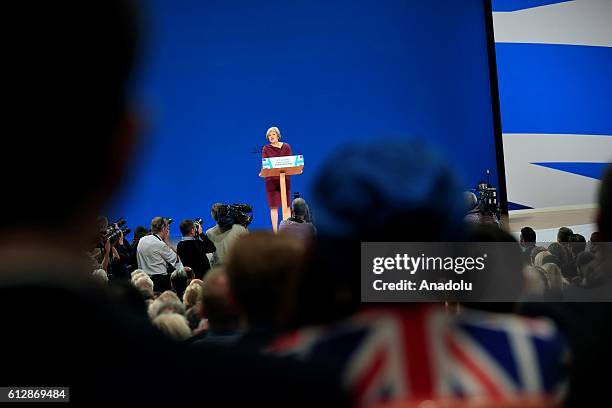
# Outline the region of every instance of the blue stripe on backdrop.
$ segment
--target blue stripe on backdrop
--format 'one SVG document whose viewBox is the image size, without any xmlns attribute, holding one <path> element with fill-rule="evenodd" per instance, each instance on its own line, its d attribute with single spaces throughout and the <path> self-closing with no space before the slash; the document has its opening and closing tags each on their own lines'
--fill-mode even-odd
<svg viewBox="0 0 612 408">
<path fill-rule="evenodd" d="M 496 48 L 501 111 L 502 115 L 502 128 L 504 133 L 543 133 L 612 135 L 612 116 L 610 112 L 610 100 L 612 93 L 612 48 L 564 45 L 497 43 Z"/>
<path fill-rule="evenodd" d="M 546 5 L 566 2 L 572 0 L 492 0 L 492 10 L 495 12 L 507 12 L 542 6 Z"/>
<path fill-rule="evenodd" d="M 509 201 L 508 204 L 508 209 L 509 211 L 527 209 L 532 209 L 532 207 L 516 203 Z"/>
<path fill-rule="evenodd" d="M 542 162 L 538 163 L 532 163 L 532 164 L 557 170 L 600 180 L 602 179 L 604 171 L 608 164 L 608 163 L 573 162 L 572 162 Z"/>
</svg>

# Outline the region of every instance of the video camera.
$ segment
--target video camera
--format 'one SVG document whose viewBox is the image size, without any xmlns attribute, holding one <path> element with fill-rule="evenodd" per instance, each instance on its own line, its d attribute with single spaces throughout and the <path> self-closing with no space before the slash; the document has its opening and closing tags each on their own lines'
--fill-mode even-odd
<svg viewBox="0 0 612 408">
<path fill-rule="evenodd" d="M 229 204 L 223 204 L 217 208 L 217 218 L 219 226 L 230 228 L 234 224 L 238 224 L 247 228 L 253 219 L 253 209 L 251 205 L 239 203 Z"/>
<path fill-rule="evenodd" d="M 498 201 L 497 189 L 491 185 L 489 180 L 490 172 L 487 168 L 486 172 L 487 178 L 487 182 L 482 181 L 477 184 L 475 188 L 471 190 L 476 196 L 478 201 L 476 209 L 486 215 L 494 215 L 499 221 L 501 212 Z"/>
<path fill-rule="evenodd" d="M 113 245 L 119 238 L 122 233 L 124 238 L 131 233 L 131 229 L 126 226 L 126 219 L 121 218 L 115 222 L 109 225 L 106 230 L 102 237 L 103 241 L 108 240 Z"/>
</svg>

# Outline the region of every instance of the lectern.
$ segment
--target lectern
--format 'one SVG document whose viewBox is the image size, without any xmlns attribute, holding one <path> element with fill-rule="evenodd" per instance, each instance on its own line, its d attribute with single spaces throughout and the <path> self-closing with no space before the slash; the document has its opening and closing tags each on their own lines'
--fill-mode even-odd
<svg viewBox="0 0 612 408">
<path fill-rule="evenodd" d="M 260 177 L 267 177 L 278 176 L 280 179 L 280 190 L 282 210 L 282 219 L 285 220 L 290 217 L 290 213 L 288 209 L 287 200 L 286 181 L 285 176 L 298 175 L 303 172 L 304 160 L 302 155 L 294 155 L 292 156 L 286 156 L 263 158 L 262 161 L 262 168 L 259 174 Z"/>
</svg>

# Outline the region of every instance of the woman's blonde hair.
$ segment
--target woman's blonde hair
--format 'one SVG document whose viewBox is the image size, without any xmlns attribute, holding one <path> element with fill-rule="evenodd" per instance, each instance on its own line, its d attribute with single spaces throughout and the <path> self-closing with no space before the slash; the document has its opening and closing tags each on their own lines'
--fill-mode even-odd
<svg viewBox="0 0 612 408">
<path fill-rule="evenodd" d="M 547 279 L 550 290 L 557 293 L 562 291 L 563 287 L 563 279 L 562 274 L 560 269 L 557 264 L 551 263 L 545 263 L 542 267 L 546 274 Z"/>
<path fill-rule="evenodd" d="M 183 341 L 191 337 L 192 333 L 187 321 L 184 316 L 174 313 L 164 313 L 153 319 L 152 324 L 160 330 L 166 335 L 171 338 L 178 341 Z"/>
<path fill-rule="evenodd" d="M 538 266 L 539 267 L 543 266 L 544 257 L 552 255 L 549 251 L 542 251 L 537 254 L 534 259 L 534 266 Z"/>
<path fill-rule="evenodd" d="M 274 131 L 277 133 L 279 141 L 281 138 L 281 133 L 278 127 L 274 126 L 268 129 L 266 133 L 266 139 L 269 140 L 268 137 L 270 133 L 270 132 Z"/>
<path fill-rule="evenodd" d="M 203 289 L 202 285 L 198 281 L 200 280 L 193 280 L 185 290 L 183 297 L 183 303 L 187 309 L 193 306 L 201 300 Z"/>
</svg>

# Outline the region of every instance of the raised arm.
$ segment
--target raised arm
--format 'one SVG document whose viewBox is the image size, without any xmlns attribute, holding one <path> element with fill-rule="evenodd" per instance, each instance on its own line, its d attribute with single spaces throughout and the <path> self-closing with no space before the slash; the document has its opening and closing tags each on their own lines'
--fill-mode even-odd
<svg viewBox="0 0 612 408">
<path fill-rule="evenodd" d="M 165 261 L 173 266 L 178 269 L 181 265 L 180 259 L 172 246 L 167 245 L 162 246 L 159 251 L 162 257 Z"/>
<path fill-rule="evenodd" d="M 201 233 L 200 237 L 203 249 L 205 253 L 212 253 L 216 251 L 216 247 L 214 243 L 209 239 L 207 235 Z"/>
</svg>

